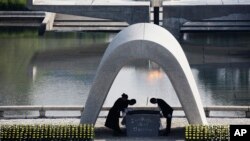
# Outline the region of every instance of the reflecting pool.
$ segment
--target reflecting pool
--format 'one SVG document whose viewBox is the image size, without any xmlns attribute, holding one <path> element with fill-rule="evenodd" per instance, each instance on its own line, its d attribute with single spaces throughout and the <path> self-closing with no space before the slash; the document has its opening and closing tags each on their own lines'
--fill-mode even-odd
<svg viewBox="0 0 250 141">
<path fill-rule="evenodd" d="M 88 32 L 76 33 L 60 33 L 56 32 L 46 33 L 45 36 L 39 37 L 35 31 L 26 30 L 28 31 L 10 32 L 0 32 L 0 105 L 84 105 L 94 78 L 98 65 L 105 50 L 109 43 L 114 37 L 116 33 L 92 33 Z M 198 86 L 202 101 L 205 106 L 218 105 L 250 105 L 250 33 L 228 33 L 185 33 L 180 41 L 191 66 L 192 71 Z M 129 97 L 137 99 L 137 104 L 134 106 L 152 106 L 149 102 L 150 97 L 157 97 L 162 98 L 168 102 L 171 106 L 181 106 L 175 92 L 167 76 L 161 68 L 155 63 L 149 60 L 141 60 L 127 65 L 120 71 L 113 84 L 106 100 L 104 106 L 112 106 L 115 100 L 123 93 L 127 93 Z"/>
</svg>

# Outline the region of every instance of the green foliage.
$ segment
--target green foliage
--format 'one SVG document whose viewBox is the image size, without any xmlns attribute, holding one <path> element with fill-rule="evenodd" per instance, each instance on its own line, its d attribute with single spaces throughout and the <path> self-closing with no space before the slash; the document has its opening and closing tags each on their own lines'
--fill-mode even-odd
<svg viewBox="0 0 250 141">
<path fill-rule="evenodd" d="M 27 10 L 26 5 L 27 0 L 1 0 L 0 3 L 0 9 L 3 10 Z"/>
<path fill-rule="evenodd" d="M 185 127 L 185 137 L 187 141 L 212 141 L 210 140 L 217 141 L 228 141 L 229 139 L 229 126 L 227 125 L 190 125 Z"/>
<path fill-rule="evenodd" d="M 46 140 L 51 141 L 49 140 L 58 141 L 86 141 L 93 140 L 94 136 L 94 126 L 91 124 L 82 124 L 80 125 L 4 125 L 0 126 L 0 140 L 9 141 L 17 140 L 22 141 L 31 141 Z"/>
<path fill-rule="evenodd" d="M 0 38 L 21 38 L 34 37 L 34 38 L 38 36 L 38 33 L 37 28 L 26 28 L 14 27 L 10 28 L 0 27 Z"/>
</svg>

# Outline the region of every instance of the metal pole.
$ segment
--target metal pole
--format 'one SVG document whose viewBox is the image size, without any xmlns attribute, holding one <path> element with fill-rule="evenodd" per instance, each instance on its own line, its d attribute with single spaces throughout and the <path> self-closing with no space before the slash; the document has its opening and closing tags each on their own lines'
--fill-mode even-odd
<svg viewBox="0 0 250 141">
<path fill-rule="evenodd" d="M 159 7 L 154 7 L 154 24 L 159 25 Z"/>
</svg>

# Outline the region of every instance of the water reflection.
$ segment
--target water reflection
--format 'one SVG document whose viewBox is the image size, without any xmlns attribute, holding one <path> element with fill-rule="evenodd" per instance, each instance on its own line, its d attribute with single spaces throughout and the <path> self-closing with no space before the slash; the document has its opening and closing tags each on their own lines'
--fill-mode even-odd
<svg viewBox="0 0 250 141">
<path fill-rule="evenodd" d="M 157 70 L 149 70 L 148 75 L 148 80 L 152 81 L 156 81 L 163 77 L 163 73 L 162 75 L 161 71 Z"/>
<path fill-rule="evenodd" d="M 127 66 L 126 66 L 120 71 L 115 80 L 110 90 L 106 100 L 105 103 L 106 106 L 112 106 L 115 100 L 119 97 L 121 93 L 126 92 L 129 96 L 129 97 L 137 99 L 137 102 L 135 106 L 154 106 L 147 101 L 152 97 L 159 97 L 163 98 L 169 103 L 175 106 L 181 106 L 170 81 L 165 73 L 156 63 L 146 60 L 139 60 L 141 61 L 133 62 Z"/>
<path fill-rule="evenodd" d="M 47 33 L 45 37 L 29 36 L 9 36 L 0 34 L 0 40 L 1 44 L 0 49 L 0 105 L 83 105 L 86 100 L 98 66 L 109 41 L 114 37 L 114 34 L 102 33 Z M 192 72 L 195 78 L 204 105 L 250 105 L 250 63 L 249 52 L 250 34 L 237 34 L 238 37 L 233 38 L 216 34 L 213 37 L 210 33 L 201 35 L 195 34 L 186 34 L 181 42 L 183 48 L 192 67 Z M 127 65 L 120 71 L 113 84 L 110 90 L 104 106 L 112 106 L 114 102 L 123 92 L 128 93 L 130 97 L 137 99 L 137 106 L 152 106 L 147 100 L 152 97 L 159 97 L 164 99 L 173 106 L 181 106 L 169 79 L 160 66 L 155 63 L 148 60 L 141 60 Z"/>
<path fill-rule="evenodd" d="M 200 92 L 204 89 L 205 94 L 202 94 L 202 99 L 204 103 L 211 105 L 249 105 L 250 101 L 249 89 L 250 85 L 249 84 L 250 54 L 250 32 L 229 32 L 207 33 L 184 33 L 181 43 L 189 61 L 191 64 L 193 72 L 194 74 L 194 69 L 197 75 L 196 81 L 201 88 L 199 88 Z"/>
<path fill-rule="evenodd" d="M 250 68 L 248 67 L 244 67 L 240 68 L 236 67 L 225 67 L 221 68 L 208 67 L 204 68 L 200 68 L 199 70 L 198 77 L 201 82 L 204 86 L 204 88 L 205 88 L 212 92 L 213 93 L 210 93 L 215 105 L 249 105 L 250 101 L 250 97 L 249 92 L 250 92 L 249 85 L 249 76 Z"/>
<path fill-rule="evenodd" d="M 229 65 L 233 64 L 236 65 L 240 64 L 245 63 L 245 65 L 249 65 L 250 55 L 250 33 L 248 32 L 225 32 L 227 33 L 221 32 L 217 32 L 219 33 L 184 33 L 182 37 L 183 37 L 181 41 L 180 41 L 190 63 L 194 65 L 195 64 L 216 64 Z"/>
<path fill-rule="evenodd" d="M 107 43 L 113 35 L 109 33 L 90 33 L 92 34 L 84 33 L 48 33 L 43 37 L 38 37 L 36 31 L 25 30 L 17 31 L 0 31 L 0 44 L 1 42 L 0 51 L 0 105 L 19 105 L 44 104 L 49 104 L 41 102 L 36 103 L 33 101 L 34 97 L 38 97 L 37 93 L 33 93 L 33 87 L 35 86 L 32 81 L 39 81 L 41 77 L 39 71 L 42 72 L 39 67 L 39 62 L 37 67 L 33 61 L 35 60 L 37 54 L 43 54 L 43 52 L 48 55 L 43 55 L 43 60 L 48 62 L 41 64 L 49 67 L 52 63 L 49 61 L 53 58 L 59 60 L 64 58 L 63 54 L 71 53 L 71 55 L 65 55 L 68 57 L 70 64 L 71 64 L 70 56 L 76 60 L 77 56 L 84 55 L 83 50 L 89 54 L 92 53 L 88 51 L 90 46 L 94 46 L 96 52 L 103 53 L 106 47 Z M 46 86 L 43 91 L 49 95 L 55 95 L 56 93 L 52 93 L 46 92 Z M 37 101 L 42 101 L 51 98 L 45 96 L 42 100 L 38 99 Z M 64 70 L 66 66 L 61 66 L 58 70 Z M 73 55 L 71 50 L 75 50 Z M 50 53 L 51 57 L 48 57 Z"/>
<path fill-rule="evenodd" d="M 30 89 L 30 93 L 33 95 L 32 100 L 33 104 L 56 105 L 63 105 L 61 104 L 71 105 L 75 104 L 78 105 L 82 105 L 86 100 L 87 95 L 92 83 L 97 67 L 100 61 L 101 55 L 95 55 L 97 56 L 92 56 L 72 58 L 67 58 L 65 55 L 65 58 L 50 59 L 50 61 L 45 61 L 41 58 L 38 57 L 37 60 L 33 61 L 33 62 L 37 68 L 37 72 L 36 79 L 33 83 L 32 89 Z"/>
</svg>

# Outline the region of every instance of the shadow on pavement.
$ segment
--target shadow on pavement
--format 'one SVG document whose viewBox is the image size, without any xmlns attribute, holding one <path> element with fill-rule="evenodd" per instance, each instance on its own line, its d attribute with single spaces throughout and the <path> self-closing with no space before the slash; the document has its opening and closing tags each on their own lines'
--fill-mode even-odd
<svg viewBox="0 0 250 141">
<path fill-rule="evenodd" d="M 115 140 L 124 141 L 143 141 L 147 140 L 150 141 L 155 140 L 153 141 L 167 140 L 171 140 L 176 141 L 174 140 L 183 141 L 185 140 L 185 131 L 184 127 L 181 127 L 171 128 L 171 133 L 167 136 L 159 135 L 161 136 L 155 137 L 130 137 L 126 136 L 126 130 L 123 128 L 122 130 L 124 134 L 123 134 L 119 136 L 113 136 L 113 131 L 105 127 L 99 127 L 95 129 L 95 140 L 102 140 L 111 141 Z M 161 135 L 164 130 L 161 130 L 160 133 Z"/>
</svg>

